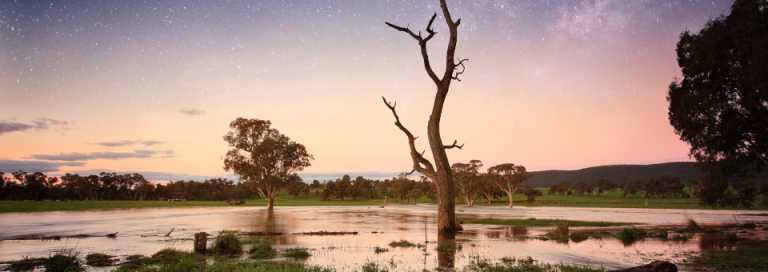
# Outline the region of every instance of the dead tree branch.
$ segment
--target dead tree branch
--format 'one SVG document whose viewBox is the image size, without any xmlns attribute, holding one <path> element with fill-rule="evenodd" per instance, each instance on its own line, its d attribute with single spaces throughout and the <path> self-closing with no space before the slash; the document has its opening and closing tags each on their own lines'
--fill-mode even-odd
<svg viewBox="0 0 768 272">
<path fill-rule="evenodd" d="M 452 145 L 444 145 L 444 148 L 447 149 L 451 149 L 455 147 L 455 148 L 462 149 L 464 145 L 465 144 L 459 145 L 461 146 L 457 145 L 457 141 L 456 139 Z"/>
<path fill-rule="evenodd" d="M 422 57 L 424 62 L 425 68 L 429 76 L 434 82 L 435 84 L 439 84 L 441 80 L 437 76 L 434 72 L 431 66 L 427 52 L 427 42 L 434 37 L 437 32 L 431 27 L 436 17 L 436 13 L 434 13 L 429 22 L 426 30 L 429 34 L 425 39 L 421 35 L 420 31 L 418 35 L 412 32 L 409 28 L 405 27 L 401 27 L 387 22 L 385 24 L 399 31 L 405 32 L 418 41 L 421 49 Z"/>
<path fill-rule="evenodd" d="M 418 153 L 415 147 L 415 141 L 417 137 L 414 137 L 412 133 L 406 128 L 402 125 L 397 114 L 395 109 L 396 103 L 391 103 L 386 100 L 386 98 L 382 97 L 385 104 L 392 112 L 396 120 L 395 125 L 401 130 L 405 133 L 408 138 L 410 150 L 410 154 L 412 158 L 413 162 L 413 170 L 408 174 L 412 174 L 415 170 L 428 177 L 433 178 L 435 175 L 434 167 L 430 161 L 423 157 L 424 152 Z"/>
<path fill-rule="evenodd" d="M 455 66 L 454 64 L 454 68 L 455 72 L 453 77 L 452 75 L 452 79 L 459 81 L 462 81 L 459 79 L 459 75 L 463 74 L 465 70 L 465 67 L 463 63 L 464 61 L 468 61 L 468 59 L 460 59 L 458 63 Z M 458 70 L 459 65 L 460 66 L 462 67 L 461 71 Z"/>
</svg>

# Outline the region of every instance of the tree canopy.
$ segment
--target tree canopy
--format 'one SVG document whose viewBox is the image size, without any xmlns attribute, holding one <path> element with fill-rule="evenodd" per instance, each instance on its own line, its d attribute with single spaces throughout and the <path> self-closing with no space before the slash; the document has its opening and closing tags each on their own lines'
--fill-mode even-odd
<svg viewBox="0 0 768 272">
<path fill-rule="evenodd" d="M 669 119 L 680 139 L 690 144 L 690 155 L 696 158 L 704 171 L 731 176 L 747 169 L 760 170 L 768 165 L 766 158 L 768 149 L 768 69 L 768 2 L 761 0 L 736 0 L 731 8 L 730 14 L 711 19 L 698 34 L 686 30 L 681 35 L 677 47 L 678 63 L 682 70 L 683 78 L 674 80 L 669 86 L 667 99 L 669 103 Z"/>
<path fill-rule="evenodd" d="M 274 197 L 280 189 L 285 187 L 293 174 L 311 165 L 309 161 L 315 158 L 308 153 L 303 145 L 291 140 L 276 129 L 271 128 L 271 122 L 267 120 L 238 118 L 230 123 L 231 131 L 225 135 L 224 139 L 232 149 L 227 152 L 224 161 L 224 169 L 228 171 L 232 170 L 235 174 L 239 175 L 240 179 L 251 184 L 253 190 L 268 201 L 268 209 L 273 207 Z"/>
</svg>

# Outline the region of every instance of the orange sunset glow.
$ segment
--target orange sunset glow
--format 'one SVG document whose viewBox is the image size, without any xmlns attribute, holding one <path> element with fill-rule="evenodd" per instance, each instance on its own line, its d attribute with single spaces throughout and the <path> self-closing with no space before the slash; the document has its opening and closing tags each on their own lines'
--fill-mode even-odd
<svg viewBox="0 0 768 272">
<path fill-rule="evenodd" d="M 239 117 L 270 120 L 274 128 L 303 145 L 316 160 L 300 174 L 306 181 L 338 178 L 344 174 L 387 179 L 412 168 L 406 136 L 394 125 L 394 118 L 380 97 L 396 102 L 401 122 L 417 136 L 416 147 L 430 152 L 425 131 L 436 89 L 424 70 L 417 42 L 385 25 L 385 21 L 423 31 L 429 19 L 440 8 L 436 1 L 211 1 L 173 0 L 160 2 L 118 1 L 95 2 L 85 1 L 4 1 L 0 9 L 0 171 L 97 174 L 101 172 L 141 173 L 150 180 L 201 180 L 212 177 L 237 178 L 223 169 L 222 157 L 229 148 L 222 138 L 229 130 L 229 123 Z M 509 162 L 526 166 L 528 170 L 573 169 L 602 165 L 690 161 L 687 144 L 674 133 L 668 119 L 667 87 L 680 72 L 674 51 L 681 31 L 698 32 L 709 19 L 728 11 L 733 1 L 617 1 L 595 0 L 571 1 L 479 1 L 450 1 L 452 17 L 461 18 L 456 57 L 469 59 L 460 81 L 453 82 L 442 114 L 441 132 L 444 141 L 465 144 L 463 150 L 447 150 L 451 163 L 480 159 L 487 166 Z M 434 24 L 437 35 L 428 43 L 434 69 L 442 72 L 448 33 L 444 24 Z"/>
</svg>

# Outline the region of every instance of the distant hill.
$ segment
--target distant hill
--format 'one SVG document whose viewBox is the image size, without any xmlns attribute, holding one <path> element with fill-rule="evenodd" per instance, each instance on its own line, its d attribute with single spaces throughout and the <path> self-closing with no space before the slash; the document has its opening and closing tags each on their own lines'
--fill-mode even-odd
<svg viewBox="0 0 768 272">
<path fill-rule="evenodd" d="M 656 177 L 664 174 L 668 174 L 680 177 L 683 183 L 687 180 L 703 175 L 703 172 L 696 167 L 693 162 L 670 162 L 668 163 L 646 165 L 616 165 L 591 167 L 578 170 L 557 170 L 535 171 L 530 172 L 533 176 L 525 183 L 537 188 L 547 188 L 562 181 L 570 182 L 572 185 L 579 181 L 587 182 L 593 177 L 610 179 L 615 183 L 620 183 L 623 176 L 631 179 Z"/>
</svg>

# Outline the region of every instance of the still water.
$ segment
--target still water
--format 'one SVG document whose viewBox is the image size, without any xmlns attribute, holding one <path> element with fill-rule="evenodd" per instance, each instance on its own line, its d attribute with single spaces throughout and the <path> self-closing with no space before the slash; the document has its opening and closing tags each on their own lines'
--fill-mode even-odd
<svg viewBox="0 0 768 272">
<path fill-rule="evenodd" d="M 307 247 L 312 255 L 306 262 L 323 266 L 332 266 L 341 271 L 351 271 L 370 261 L 389 267 L 396 266 L 399 271 L 434 269 L 438 267 L 464 267 L 473 256 L 496 259 L 506 256 L 521 258 L 529 256 L 539 261 L 602 265 L 609 269 L 627 268 L 659 259 L 681 262 L 686 253 L 724 246 L 720 234 L 701 234 L 685 242 L 661 241 L 657 239 L 645 239 L 627 247 L 614 238 L 591 239 L 578 243 L 565 243 L 515 238 L 544 234 L 550 227 L 511 227 L 465 224 L 464 231 L 454 237 L 463 241 L 462 250 L 454 254 L 438 253 L 435 249 L 438 239 L 436 228 L 436 205 L 392 205 L 385 208 L 373 207 L 277 207 L 272 211 L 258 207 L 157 208 L 0 214 L 0 260 L 14 260 L 27 256 L 47 256 L 52 250 L 74 248 L 85 254 L 95 252 L 121 256 L 136 254 L 150 255 L 159 250 L 170 247 L 185 250 L 192 250 L 194 233 L 203 231 L 214 234 L 222 230 L 239 230 L 245 232 L 281 232 L 287 234 L 269 237 L 274 247 L 280 249 L 298 247 Z M 490 217 L 502 219 L 515 218 L 559 219 L 595 221 L 633 222 L 651 225 L 683 224 L 686 215 L 703 224 L 763 220 L 744 211 L 611 209 L 544 207 L 540 208 L 518 207 L 511 209 L 504 207 L 457 207 L 463 210 L 456 215 L 465 219 Z M 425 239 L 429 242 L 426 253 L 418 248 L 390 248 L 389 242 L 401 239 L 423 244 Z M 358 232 L 358 235 L 316 236 L 292 234 L 317 231 Z M 374 247 L 388 248 L 388 252 L 374 254 Z M 61 239 L 33 239 L 60 235 Z M 118 236 L 110 239 L 106 234 L 115 232 Z"/>
</svg>

